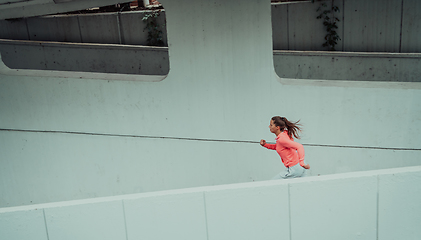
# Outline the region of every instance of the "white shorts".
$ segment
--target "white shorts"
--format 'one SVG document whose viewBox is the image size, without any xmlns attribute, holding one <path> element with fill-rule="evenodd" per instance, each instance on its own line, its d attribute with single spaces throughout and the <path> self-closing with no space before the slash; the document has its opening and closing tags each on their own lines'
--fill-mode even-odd
<svg viewBox="0 0 421 240">
<path fill-rule="evenodd" d="M 305 173 L 306 169 L 304 169 L 299 163 L 291 167 L 285 169 L 285 171 L 282 171 L 278 174 L 271 179 L 273 180 L 277 179 L 281 179 L 294 178 L 301 177 L 305 176 Z"/>
</svg>

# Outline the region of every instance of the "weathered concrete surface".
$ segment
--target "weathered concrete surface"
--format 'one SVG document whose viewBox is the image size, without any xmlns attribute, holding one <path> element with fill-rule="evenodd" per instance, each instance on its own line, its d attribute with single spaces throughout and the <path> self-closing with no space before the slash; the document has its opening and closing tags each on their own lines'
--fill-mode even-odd
<svg viewBox="0 0 421 240">
<path fill-rule="evenodd" d="M 419 0 L 374 0 L 370 1 L 360 0 L 335 0 L 335 4 L 341 11 L 334 15 L 339 19 L 337 32 L 340 38 L 335 49 L 341 51 L 366 52 L 421 53 L 420 33 L 421 29 L 420 4 Z M 21 40 L 68 41 L 110 44 L 115 43 L 142 45 L 147 45 L 147 33 L 144 29 L 145 25 L 142 19 L 146 11 L 135 11 L 110 14 L 97 14 L 88 16 L 80 15 L 60 15 L 35 18 L 15 19 L 11 21 L 0 21 L 0 38 Z M 321 13 L 316 11 L 320 7 L 320 2 L 313 3 L 309 1 L 277 4 L 271 5 L 273 50 L 321 51 L 327 49 L 321 45 L 325 42 L 324 38 L 327 33 L 324 28 L 322 20 L 315 18 Z M 162 28 L 164 44 L 167 44 L 167 38 L 165 9 L 163 10 L 157 20 Z M 330 7 L 332 1 L 325 1 Z M 33 3 L 37 1 L 30 1 L 25 4 Z"/>
<path fill-rule="evenodd" d="M 14 69 L 29 69 L 94 72 L 151 75 L 167 75 L 169 70 L 168 48 L 132 46 L 123 45 L 79 44 L 24 41 L 0 40 L 0 51 L 5 64 Z M 409 82 L 421 82 L 421 54 L 371 53 L 290 51 L 274 51 L 273 55 L 274 67 L 278 76 L 284 78 L 343 80 L 376 81 Z"/>
<path fill-rule="evenodd" d="M 38 16 L 61 13 L 69 12 L 78 10 L 82 10 L 90 8 L 110 5 L 119 3 L 121 1 L 115 0 L 34 0 L 30 1 L 12 0 L 2 0 L 0 6 L 0 19 L 9 19 L 24 18 Z"/>
<path fill-rule="evenodd" d="M 345 80 L 372 81 L 418 82 L 421 82 L 421 54 L 371 53 L 332 52 L 311 52 L 289 51 L 274 51 L 274 65 L 276 73 L 283 78 L 314 79 Z"/>
<path fill-rule="evenodd" d="M 411 1 L 403 1 L 403 12 L 405 13 L 402 17 L 402 35 L 401 42 L 402 40 L 401 48 L 401 52 L 408 53 L 421 52 L 421 34 L 418 32 L 421 31 L 421 2 L 413 0 Z"/>
<path fill-rule="evenodd" d="M 416 7 L 418 0 L 387 0 L 381 1 L 349 0 L 344 2 L 344 7 L 343 11 L 346 18 L 343 24 L 344 34 L 342 38 L 344 42 L 343 51 L 349 51 L 372 52 L 400 52 L 401 44 L 401 39 L 404 33 L 400 33 L 403 27 L 401 18 L 406 15 L 410 16 L 414 11 L 418 13 L 418 10 L 411 8 L 406 8 L 407 13 L 402 10 L 403 2 Z M 408 44 L 412 42 L 405 42 Z"/>
<path fill-rule="evenodd" d="M 130 74 L 153 75 L 167 75 L 169 71 L 168 48 L 154 47 L 134 46 L 107 44 L 83 44 L 48 42 L 20 41 L 0 40 L 0 47 L 1 57 L 6 65 L 13 69 L 31 69 L 48 70 L 69 71 L 88 72 L 111 73 Z"/>
</svg>

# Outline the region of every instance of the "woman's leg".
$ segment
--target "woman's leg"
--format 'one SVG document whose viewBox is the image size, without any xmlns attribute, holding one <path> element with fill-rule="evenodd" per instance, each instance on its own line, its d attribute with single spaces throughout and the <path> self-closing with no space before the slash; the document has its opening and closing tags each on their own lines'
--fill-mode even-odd
<svg viewBox="0 0 421 240">
<path fill-rule="evenodd" d="M 301 164 L 297 164 L 293 166 L 288 168 L 288 173 L 282 178 L 295 178 L 304 176 L 305 172 L 305 170 L 304 168 L 299 165 Z"/>
<path fill-rule="evenodd" d="M 305 169 L 298 164 L 297 164 L 293 166 L 285 169 L 286 170 L 282 171 L 278 174 L 273 177 L 272 180 L 280 179 L 284 179 L 301 177 L 305 176 Z"/>
</svg>

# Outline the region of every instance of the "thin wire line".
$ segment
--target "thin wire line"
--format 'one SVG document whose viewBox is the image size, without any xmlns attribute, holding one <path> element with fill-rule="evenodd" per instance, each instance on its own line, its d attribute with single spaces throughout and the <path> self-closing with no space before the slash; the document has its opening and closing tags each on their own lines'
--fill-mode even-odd
<svg viewBox="0 0 421 240">
<path fill-rule="evenodd" d="M 195 138 L 181 137 L 157 136 L 136 135 L 124 134 L 99 133 L 85 132 L 66 131 L 48 130 L 35 130 L 13 129 L 4 129 L 0 128 L 0 131 L 24 132 L 37 133 L 44 133 L 65 134 L 84 135 L 97 136 L 118 137 L 137 138 L 160 139 L 180 140 L 189 141 L 195 141 L 218 142 L 241 143 L 251 143 L 253 144 L 260 143 L 260 141 L 242 140 L 218 139 Z M 383 150 L 409 151 L 421 151 L 421 148 L 396 148 L 388 147 L 358 146 L 340 145 L 320 144 L 302 143 L 303 146 L 319 147 L 340 148 L 370 149 Z"/>
</svg>

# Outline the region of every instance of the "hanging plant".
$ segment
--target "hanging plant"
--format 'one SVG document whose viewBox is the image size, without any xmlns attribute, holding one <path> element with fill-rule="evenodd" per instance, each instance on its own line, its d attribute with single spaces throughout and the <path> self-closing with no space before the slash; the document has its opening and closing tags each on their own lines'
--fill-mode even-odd
<svg viewBox="0 0 421 240">
<path fill-rule="evenodd" d="M 146 23 L 144 30 L 147 30 L 148 34 L 148 38 L 147 39 L 148 45 L 153 46 L 164 46 L 163 37 L 163 33 L 162 29 L 163 25 L 160 25 L 157 20 L 160 15 L 161 10 L 153 10 L 152 12 L 146 13 L 142 19 L 142 21 Z"/>
<path fill-rule="evenodd" d="M 331 0 L 331 7 L 330 7 L 325 3 L 327 2 L 322 2 L 316 11 L 320 13 L 317 17 L 317 19 L 322 19 L 323 21 L 323 25 L 327 33 L 325 36 L 325 41 L 322 46 L 327 48 L 331 51 L 336 51 L 335 47 L 338 43 L 339 40 L 341 40 L 337 32 L 338 27 L 337 23 L 341 21 L 336 17 L 335 13 L 337 13 L 340 11 L 339 7 L 334 4 L 334 0 Z M 314 3 L 314 0 L 311 1 Z"/>
</svg>

